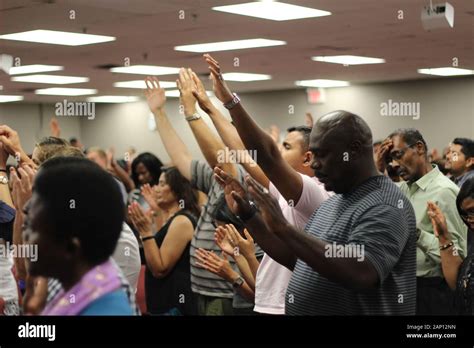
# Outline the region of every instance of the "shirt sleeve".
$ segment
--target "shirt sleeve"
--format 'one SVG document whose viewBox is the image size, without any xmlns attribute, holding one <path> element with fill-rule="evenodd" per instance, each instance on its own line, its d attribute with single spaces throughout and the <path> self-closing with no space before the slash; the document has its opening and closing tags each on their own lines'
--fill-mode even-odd
<svg viewBox="0 0 474 348">
<path fill-rule="evenodd" d="M 197 160 L 191 160 L 191 185 L 196 189 L 205 193 L 209 192 L 213 178 L 213 170 L 206 162 Z"/>
<path fill-rule="evenodd" d="M 319 184 L 315 179 L 310 177 L 306 175 L 301 175 L 303 182 L 303 189 L 300 198 L 294 207 L 300 214 L 308 219 L 312 215 L 314 211 L 320 207 L 320 206 L 329 196 L 328 192 L 324 189 L 324 185 Z"/>
<path fill-rule="evenodd" d="M 406 218 L 402 213 L 404 210 L 385 204 L 372 207 L 366 211 L 353 228 L 348 244 L 353 244 L 363 246 L 363 257 L 368 259 L 377 271 L 379 276 L 379 284 L 382 284 L 399 260 L 410 238 L 410 233 L 415 234 L 414 225 L 411 231 Z M 415 240 L 413 237 L 413 244 Z"/>
</svg>

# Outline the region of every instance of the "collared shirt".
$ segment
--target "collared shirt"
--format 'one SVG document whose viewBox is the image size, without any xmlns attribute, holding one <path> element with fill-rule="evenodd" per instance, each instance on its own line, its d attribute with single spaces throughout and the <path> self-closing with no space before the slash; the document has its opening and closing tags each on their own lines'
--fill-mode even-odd
<svg viewBox="0 0 474 348">
<path fill-rule="evenodd" d="M 435 237 L 432 224 L 427 212 L 427 202 L 432 201 L 438 205 L 446 218 L 449 233 L 460 256 L 464 259 L 467 249 L 467 228 L 463 222 L 457 211 L 456 204 L 456 197 L 459 191 L 459 187 L 439 171 L 437 166 L 433 164 L 433 169 L 415 182 L 410 184 L 403 182 L 399 184 L 400 188 L 410 201 L 415 211 L 417 225 L 420 235 L 417 242 L 417 277 L 443 277 L 438 239 Z"/>
<path fill-rule="evenodd" d="M 471 170 L 456 178 L 453 178 L 453 181 L 457 184 L 460 189 L 462 186 L 465 182 L 473 177 L 474 177 L 474 170 Z"/>
</svg>

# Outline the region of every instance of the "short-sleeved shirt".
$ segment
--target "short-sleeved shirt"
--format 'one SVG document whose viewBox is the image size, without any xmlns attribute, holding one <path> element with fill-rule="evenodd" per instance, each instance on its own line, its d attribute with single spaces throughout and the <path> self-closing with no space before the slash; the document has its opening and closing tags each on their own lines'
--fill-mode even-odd
<svg viewBox="0 0 474 348">
<path fill-rule="evenodd" d="M 324 277 L 299 258 L 297 261 L 286 293 L 286 313 L 290 315 L 414 315 L 416 307 L 416 222 L 413 207 L 397 186 L 386 176 L 373 176 L 348 193 L 335 195 L 325 201 L 311 217 L 306 226 L 306 232 L 330 244 L 326 246 L 342 246 L 349 245 L 362 251 L 361 256 L 372 264 L 379 276 L 379 284 L 374 288 L 361 290 L 351 289 Z M 340 254 L 327 248 L 325 255 L 349 257 L 349 254 Z"/>
<path fill-rule="evenodd" d="M 256 277 L 255 294 L 255 305 L 254 309 L 256 312 L 275 315 L 280 314 L 285 314 L 285 293 L 292 274 L 292 271 L 271 258 L 268 254 L 265 254 L 262 261 L 259 266 Z M 302 230 L 312 214 L 330 195 L 316 177 L 311 177 L 301 174 L 303 187 L 300 199 L 296 203 L 287 201 L 271 182 L 269 186 L 269 191 L 272 196 L 278 199 L 279 205 L 286 220 L 295 227 Z"/>
<path fill-rule="evenodd" d="M 193 292 L 206 296 L 224 298 L 234 298 L 234 293 L 233 288 L 231 283 L 216 275 L 202 268 L 196 266 L 196 259 L 195 255 L 196 249 L 200 248 L 220 254 L 221 250 L 214 241 L 215 228 L 212 222 L 212 217 L 214 213 L 218 199 L 223 194 L 223 190 L 213 176 L 213 170 L 206 162 L 194 160 L 191 163 L 191 183 L 193 187 L 207 194 L 208 200 L 201 213 L 191 242 L 190 252 L 191 260 L 191 287 Z M 242 183 L 245 173 L 242 167 L 237 165 L 237 180 Z"/>
</svg>

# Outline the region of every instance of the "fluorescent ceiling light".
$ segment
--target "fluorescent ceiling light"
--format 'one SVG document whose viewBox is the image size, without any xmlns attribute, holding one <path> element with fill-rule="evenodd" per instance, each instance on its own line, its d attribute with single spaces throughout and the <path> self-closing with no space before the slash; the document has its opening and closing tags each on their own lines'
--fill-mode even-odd
<svg viewBox="0 0 474 348">
<path fill-rule="evenodd" d="M 310 58 L 314 61 L 318 61 L 323 62 L 340 64 L 347 65 L 375 64 L 385 63 L 385 60 L 380 58 L 365 57 L 361 56 L 347 55 L 339 55 L 337 56 L 318 56 Z"/>
<path fill-rule="evenodd" d="M 314 80 L 307 80 L 297 81 L 294 83 L 298 86 L 309 87 L 318 87 L 323 88 L 336 87 L 340 87 L 349 86 L 349 82 L 345 81 L 336 80 L 320 79 L 316 79 Z"/>
<path fill-rule="evenodd" d="M 78 96 L 96 94 L 97 90 L 96 89 L 74 88 L 60 88 L 56 87 L 54 88 L 38 89 L 34 92 L 39 95 L 55 95 L 74 96 Z"/>
<path fill-rule="evenodd" d="M 135 102 L 139 100 L 139 98 L 134 96 L 99 96 L 95 97 L 91 97 L 87 98 L 88 103 L 89 102 L 106 103 L 120 103 Z"/>
<path fill-rule="evenodd" d="M 264 39 L 262 38 L 258 38 L 256 39 L 250 39 L 229 41 L 209 43 L 178 46 L 177 45 L 174 49 L 178 51 L 192 52 L 196 52 L 200 53 L 220 51 L 229 50 L 234 50 L 252 48 L 286 45 L 286 41 Z"/>
<path fill-rule="evenodd" d="M 12 77 L 11 79 L 12 81 L 21 82 L 39 83 L 50 84 L 66 84 L 81 83 L 88 82 L 90 78 L 84 77 L 71 76 L 49 75 L 38 74 L 36 75 L 31 75 Z"/>
<path fill-rule="evenodd" d="M 179 90 L 167 90 L 169 91 L 165 91 L 165 96 L 170 97 L 180 97 L 180 93 Z M 213 96 L 213 93 L 210 91 L 206 91 L 206 94 L 209 96 Z"/>
<path fill-rule="evenodd" d="M 0 35 L 0 39 L 13 40 L 21 41 L 42 43 L 62 45 L 72 46 L 76 46 L 114 41 L 117 38 L 109 36 L 78 33 L 47 30 L 33 30 L 29 31 L 9 34 L 4 35 Z"/>
<path fill-rule="evenodd" d="M 12 102 L 17 101 L 23 100 L 24 98 L 23 96 L 11 95 L 0 95 L 0 103 Z"/>
<path fill-rule="evenodd" d="M 235 14 L 279 21 L 318 17 L 323 16 L 331 15 L 331 12 L 300 6 L 274 1 L 260 1 L 258 2 L 252 2 L 234 5 L 213 7 L 212 10 Z"/>
<path fill-rule="evenodd" d="M 45 65 L 36 64 L 32 65 L 28 65 L 15 67 L 10 68 L 9 73 L 11 75 L 27 74 L 43 72 L 47 72 L 63 70 L 64 68 L 63 66 L 49 65 Z"/>
<path fill-rule="evenodd" d="M 131 81 L 116 82 L 112 85 L 115 87 L 126 88 L 130 88 L 145 89 L 147 88 L 146 84 L 144 80 L 135 80 Z M 160 81 L 160 87 L 163 88 L 175 88 L 177 87 L 175 82 L 164 81 Z"/>
<path fill-rule="evenodd" d="M 110 68 L 110 72 L 121 73 L 135 74 L 150 75 L 161 75 L 178 74 L 180 69 L 179 68 L 148 65 L 132 65 L 134 66 Z"/>
<path fill-rule="evenodd" d="M 232 81 L 245 82 L 253 81 L 270 80 L 272 76 L 263 74 L 243 73 L 239 73 L 231 72 L 230 73 L 226 73 L 222 74 L 223 78 L 228 81 Z"/>
<path fill-rule="evenodd" d="M 458 68 L 446 67 L 440 67 L 442 68 L 437 68 L 417 69 L 418 73 L 422 74 L 426 74 L 440 76 L 455 76 L 466 75 L 470 75 L 474 74 L 474 71 L 472 70 Z"/>
</svg>

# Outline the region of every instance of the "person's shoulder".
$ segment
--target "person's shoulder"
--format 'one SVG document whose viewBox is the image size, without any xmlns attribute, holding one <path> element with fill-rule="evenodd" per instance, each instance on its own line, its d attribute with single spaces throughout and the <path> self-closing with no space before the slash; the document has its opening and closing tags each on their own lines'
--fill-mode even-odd
<svg viewBox="0 0 474 348">
<path fill-rule="evenodd" d="M 86 315 L 90 316 L 99 315 L 122 315 L 126 316 L 133 315 L 133 312 L 126 294 L 121 288 L 103 295 L 95 300 L 86 307 L 79 315 Z"/>
</svg>

